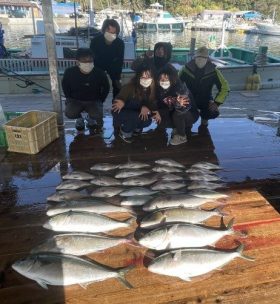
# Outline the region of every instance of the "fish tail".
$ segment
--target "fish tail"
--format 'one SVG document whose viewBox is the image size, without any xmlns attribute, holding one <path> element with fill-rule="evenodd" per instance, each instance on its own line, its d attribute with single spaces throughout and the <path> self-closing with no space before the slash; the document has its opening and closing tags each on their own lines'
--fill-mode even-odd
<svg viewBox="0 0 280 304">
<path fill-rule="evenodd" d="M 134 236 L 134 232 L 131 233 L 125 236 L 126 239 L 130 246 L 131 245 L 135 247 L 142 248 L 142 247 L 137 241 Z"/>
<path fill-rule="evenodd" d="M 245 255 L 242 253 L 244 249 L 244 244 L 240 244 L 236 251 L 237 251 L 238 255 L 239 253 L 240 258 L 242 258 L 249 261 L 253 261 L 256 259 L 251 257 L 250 257 L 246 255 Z"/>
<path fill-rule="evenodd" d="M 134 287 L 126 280 L 125 276 L 130 270 L 134 268 L 133 264 L 132 266 L 131 264 L 130 266 L 123 268 L 119 270 L 118 271 L 118 279 L 125 287 L 130 289 Z"/>
<path fill-rule="evenodd" d="M 227 226 L 225 226 L 226 229 L 230 231 L 234 232 L 233 227 L 234 222 L 235 218 L 232 218 L 229 222 Z M 223 220 L 223 217 L 222 218 Z"/>
</svg>

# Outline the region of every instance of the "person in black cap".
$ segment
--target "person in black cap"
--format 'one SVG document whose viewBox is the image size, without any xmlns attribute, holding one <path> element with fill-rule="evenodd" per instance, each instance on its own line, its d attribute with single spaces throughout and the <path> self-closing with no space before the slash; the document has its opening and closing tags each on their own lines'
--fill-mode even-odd
<svg viewBox="0 0 280 304">
<path fill-rule="evenodd" d="M 87 127 L 92 131 L 99 132 L 102 130 L 103 122 L 103 104 L 109 92 L 109 82 L 105 72 L 94 66 L 93 59 L 93 55 L 90 49 L 86 48 L 81 48 L 77 50 L 76 58 L 77 60 L 77 65 L 66 69 L 62 81 L 62 88 L 66 99 L 65 116 L 71 119 L 76 119 L 76 130 L 85 130 L 85 122 L 80 113 L 84 111 L 89 114 L 88 115 Z"/>
<path fill-rule="evenodd" d="M 187 86 L 193 95 L 195 101 L 198 108 L 200 112 L 201 120 L 201 127 L 208 127 L 208 119 L 213 119 L 219 116 L 219 111 L 218 107 L 224 102 L 229 92 L 229 87 L 228 83 L 225 79 L 222 74 L 211 61 L 208 54 L 208 50 L 206 47 L 202 47 L 196 50 L 194 59 L 187 63 L 185 65 L 179 72 L 179 77 L 181 81 L 185 82 Z M 215 97 L 212 96 L 212 90 L 215 85 L 218 91 Z"/>
<path fill-rule="evenodd" d="M 121 74 L 124 61 L 124 44 L 123 40 L 118 37 L 120 31 L 120 27 L 117 21 L 113 19 L 106 19 L 103 23 L 101 31 L 102 33 L 92 39 L 90 46 L 94 56 L 94 62 L 95 66 L 107 72 L 112 82 L 113 92 L 113 98 L 117 95 L 120 90 L 121 86 Z"/>
</svg>

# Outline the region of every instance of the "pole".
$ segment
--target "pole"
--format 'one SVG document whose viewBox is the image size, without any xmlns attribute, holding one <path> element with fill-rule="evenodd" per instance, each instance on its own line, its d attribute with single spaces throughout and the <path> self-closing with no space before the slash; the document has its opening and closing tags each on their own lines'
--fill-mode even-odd
<svg viewBox="0 0 280 304">
<path fill-rule="evenodd" d="M 31 5 L 32 22 L 33 24 L 33 32 L 35 36 L 36 34 L 36 26 L 35 22 L 34 9 L 33 2 Z"/>
<path fill-rule="evenodd" d="M 76 3 L 74 0 L 74 11 L 75 21 L 75 25 L 76 41 L 76 46 L 78 50 L 79 47 L 78 33 L 77 22 L 77 16 L 76 7 Z"/>
<path fill-rule="evenodd" d="M 57 120 L 59 125 L 63 125 L 63 119 L 62 104 L 60 92 L 59 81 L 57 62 L 56 47 L 54 27 L 53 21 L 52 0 L 46 0 L 42 2 L 42 8 L 43 18 L 45 30 L 45 37 L 48 57 L 49 67 L 50 79 L 51 89 L 53 104 L 53 109 L 58 115 Z"/>
<path fill-rule="evenodd" d="M 94 11 L 93 0 L 89 0 L 90 7 L 89 12 L 89 25 L 90 27 L 94 27 Z"/>
</svg>

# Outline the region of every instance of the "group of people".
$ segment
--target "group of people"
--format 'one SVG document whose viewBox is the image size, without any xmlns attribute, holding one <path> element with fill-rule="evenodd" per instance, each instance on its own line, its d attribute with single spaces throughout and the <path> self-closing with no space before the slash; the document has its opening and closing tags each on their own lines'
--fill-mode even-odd
<svg viewBox="0 0 280 304">
<path fill-rule="evenodd" d="M 127 84 L 121 86 L 121 75 L 124 57 L 124 42 L 118 37 L 120 30 L 118 23 L 112 19 L 106 19 L 102 27 L 101 34 L 93 39 L 89 49 L 82 48 L 77 51 L 77 66 L 66 69 L 62 82 L 62 86 L 66 99 L 65 115 L 69 118 L 76 119 L 76 130 L 83 130 L 86 125 L 81 115 L 83 111 L 88 112 L 87 127 L 95 132 L 101 132 L 103 124 L 103 103 L 108 95 L 110 86 L 107 75 L 110 77 L 113 89 L 112 111 L 113 119 L 113 125 L 122 140 L 128 143 L 133 142 L 134 137 L 142 133 L 143 128 L 148 127 L 154 120 L 157 124 L 159 129 L 173 128 L 170 145 L 179 145 L 186 142 L 194 123 L 201 117 L 201 128 L 207 128 L 209 119 L 215 119 L 219 114 L 219 107 L 224 101 L 229 91 L 229 86 L 221 73 L 211 61 L 206 47 L 202 47 L 197 50 L 193 59 L 189 62 L 178 72 L 170 63 L 172 48 L 170 43 L 162 42 L 156 43 L 153 51 L 148 51 L 143 58 L 139 58 L 134 61 L 131 68 L 136 72 Z M 212 97 L 212 90 L 215 85 L 217 89 L 216 97 Z"/>
</svg>

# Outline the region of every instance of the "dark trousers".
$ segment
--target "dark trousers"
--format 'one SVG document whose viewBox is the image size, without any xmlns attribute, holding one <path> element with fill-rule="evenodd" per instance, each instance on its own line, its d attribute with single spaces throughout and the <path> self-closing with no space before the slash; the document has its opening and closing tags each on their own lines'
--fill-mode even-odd
<svg viewBox="0 0 280 304">
<path fill-rule="evenodd" d="M 199 118 L 199 114 L 198 113 L 194 113 L 190 111 L 183 112 L 179 112 L 175 110 L 172 115 L 172 118 L 173 124 L 176 129 L 178 134 L 182 136 L 183 136 L 190 133 L 193 125 L 198 119 Z"/>
<path fill-rule="evenodd" d="M 81 118 L 81 112 L 86 111 L 84 112 L 88 113 L 90 119 L 95 120 L 99 126 L 103 126 L 103 103 L 100 101 L 84 101 L 71 99 L 67 99 L 65 105 L 65 116 L 70 119 L 74 119 Z"/>
<path fill-rule="evenodd" d="M 220 115 L 219 111 L 211 111 L 209 108 L 209 102 L 201 104 L 197 104 L 197 106 L 200 111 L 200 115 L 202 119 L 207 119 L 205 120 L 214 119 Z"/>
<path fill-rule="evenodd" d="M 125 133 L 132 133 L 136 129 L 142 129 L 149 126 L 152 122 L 152 120 L 150 117 L 149 119 L 145 121 L 140 119 L 139 115 L 140 111 L 131 110 L 127 109 L 123 109 L 119 112 L 121 113 L 114 112 L 112 113 L 113 117 L 113 125 L 116 126 L 121 126 L 122 131 Z"/>
<path fill-rule="evenodd" d="M 108 76 L 110 77 L 112 85 L 113 93 L 113 100 L 115 97 L 120 92 L 121 86 L 121 85 L 120 81 L 113 78 L 112 77 L 109 73 Z"/>
</svg>

